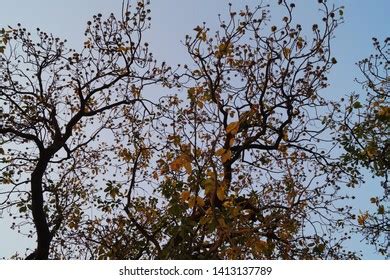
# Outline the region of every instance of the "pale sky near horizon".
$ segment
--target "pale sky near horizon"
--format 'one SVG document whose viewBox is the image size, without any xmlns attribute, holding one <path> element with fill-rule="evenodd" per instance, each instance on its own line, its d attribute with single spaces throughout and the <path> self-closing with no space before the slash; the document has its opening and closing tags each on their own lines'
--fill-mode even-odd
<svg viewBox="0 0 390 280">
<path fill-rule="evenodd" d="M 353 80 L 359 73 L 355 63 L 373 53 L 371 37 L 376 37 L 381 41 L 390 36 L 390 20 L 388 14 L 390 10 L 390 1 L 386 0 L 369 1 L 365 0 L 328 0 L 329 3 L 333 3 L 337 6 L 345 6 L 344 23 L 337 29 L 336 36 L 333 41 L 333 54 L 339 62 L 328 76 L 331 86 L 325 93 L 333 95 L 336 99 L 355 91 L 363 92 Z M 122 0 L 69 0 L 65 1 L 43 0 L 15 0 L 13 1 L 0 1 L 0 27 L 15 26 L 19 22 L 25 27 L 33 31 L 38 27 L 61 38 L 67 38 L 70 46 L 77 49 L 83 45 L 83 35 L 86 23 L 93 15 L 100 12 L 105 16 L 111 12 L 119 14 Z M 152 29 L 148 32 L 147 36 L 156 59 L 172 65 L 185 62 L 187 58 L 184 47 L 180 42 L 188 34 L 193 34 L 193 28 L 204 21 L 211 27 L 218 26 L 217 14 L 227 15 L 228 0 L 151 0 L 152 18 Z M 35 240 L 27 239 L 8 229 L 10 225 L 10 221 L 6 219 L 0 219 L 0 257 L 8 257 L 17 251 L 23 254 L 26 247 L 35 247 Z M 296 0 L 297 10 L 296 21 L 310 25 L 316 21 L 319 14 L 317 9 L 316 0 Z M 375 252 L 372 246 L 367 246 L 359 240 L 351 241 L 350 249 L 359 248 L 363 253 L 364 258 L 369 259 L 381 258 Z M 357 197 L 362 199 L 361 205 L 367 205 L 366 200 L 376 191 L 372 188 L 378 188 L 377 182 L 371 182 L 356 190 Z M 261 1 L 254 0 L 244 0 L 240 1 L 230 1 L 238 10 L 246 4 L 253 7 Z M 273 21 L 280 22 L 281 14 L 274 13 Z M 276 2 L 276 0 L 264 0 L 263 3 Z"/>
</svg>

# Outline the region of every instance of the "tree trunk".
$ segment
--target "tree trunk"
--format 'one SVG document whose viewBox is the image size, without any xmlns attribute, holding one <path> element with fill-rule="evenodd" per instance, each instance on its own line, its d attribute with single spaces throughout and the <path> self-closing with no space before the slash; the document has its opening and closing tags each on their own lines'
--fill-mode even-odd
<svg viewBox="0 0 390 280">
<path fill-rule="evenodd" d="M 37 233 L 37 248 L 33 254 L 33 259 L 46 260 L 48 259 L 51 236 L 47 220 L 46 214 L 44 210 L 43 185 L 42 185 L 44 173 L 48 164 L 50 157 L 45 156 L 43 157 L 41 156 L 31 176 L 32 207 L 32 211 L 33 219 L 36 229 Z"/>
</svg>

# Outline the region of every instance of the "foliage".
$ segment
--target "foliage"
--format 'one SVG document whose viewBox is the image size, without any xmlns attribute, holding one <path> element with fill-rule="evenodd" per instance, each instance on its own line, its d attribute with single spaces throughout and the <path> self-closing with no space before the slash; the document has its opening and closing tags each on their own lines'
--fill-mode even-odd
<svg viewBox="0 0 390 280">
<path fill-rule="evenodd" d="M 104 21 L 101 14 L 96 15 L 87 25 L 84 47 L 80 52 L 66 47 L 66 40 L 62 40 L 37 29 L 35 36 L 20 25 L 8 34 L 5 52 L 0 55 L 0 99 L 2 103 L 0 135 L 1 135 L 1 172 L 2 194 L 7 194 L 1 204 L 1 208 L 17 208 L 21 218 L 27 221 L 33 221 L 36 230 L 38 243 L 37 249 L 28 257 L 32 258 L 47 258 L 50 244 L 63 228 L 77 229 L 80 216 L 84 214 L 83 206 L 93 201 L 98 190 L 95 185 L 96 176 L 119 168 L 108 153 L 119 148 L 116 144 L 127 141 L 129 146 L 135 144 L 135 150 L 142 146 L 141 123 L 145 121 L 145 112 L 150 101 L 142 98 L 141 91 L 147 86 L 162 80 L 163 70 L 156 65 L 147 43 L 143 41 L 142 34 L 149 26 L 148 8 L 140 1 L 133 11 L 124 6 L 122 18 L 118 19 L 112 14 Z M 108 143 L 103 139 L 115 139 L 115 143 Z"/>
<path fill-rule="evenodd" d="M 4 53 L 5 47 L 5 46 L 8 42 L 8 35 L 9 31 L 4 29 L 4 28 L 0 30 L 0 53 Z"/>
<path fill-rule="evenodd" d="M 174 70 L 165 63 L 157 64 L 142 37 L 150 22 L 148 1 L 138 1 L 134 6 L 124 5 L 120 20 L 112 14 L 105 20 L 99 13 L 87 24 L 84 46 L 80 52 L 66 47 L 66 42 L 38 30 L 36 38 L 20 25 L 10 33 L 4 53 L 0 55 L 1 144 L 1 209 L 9 209 L 15 219 L 14 227 L 22 230 L 26 222 L 35 225 L 30 237 L 37 236 L 37 249 L 26 258 L 147 259 L 339 259 L 359 257 L 344 249 L 343 242 L 349 238 L 348 227 L 354 220 L 346 196 L 339 190 L 356 177 L 356 172 L 345 167 L 334 152 L 338 128 L 332 121 L 338 107 L 320 94 L 328 86 L 327 74 L 337 61 L 331 55 L 331 40 L 343 14 L 342 8 L 329 8 L 325 1 L 319 1 L 322 21 L 307 28 L 293 22 L 295 4 L 278 1 L 286 16 L 279 25 L 271 25 L 269 6 L 249 7 L 237 12 L 230 5 L 228 18 L 219 17 L 220 28 L 213 33 L 205 24 L 194 27 L 194 36 L 186 36 L 184 43 L 191 62 Z M 171 89 L 167 95 L 147 98 L 146 88 L 155 85 Z"/>
<path fill-rule="evenodd" d="M 359 170 L 359 165 L 367 168 L 376 176 L 383 179 L 381 183 L 383 190 L 383 197 L 373 197 L 369 200 L 376 207 L 376 212 L 372 213 L 364 213 L 358 217 L 358 223 L 370 242 L 376 245 L 380 253 L 389 257 L 390 241 L 390 207 L 389 203 L 390 193 L 389 179 L 390 155 L 390 99 L 389 101 L 390 79 L 389 73 L 390 67 L 390 40 L 388 37 L 382 45 L 375 37 L 373 43 L 376 53 L 358 63 L 359 68 L 364 78 L 362 81 L 358 81 L 367 92 L 366 102 L 360 102 L 359 95 L 354 95 L 350 96 L 349 105 L 345 112 L 344 122 L 341 127 L 341 131 L 345 131 L 340 140 L 346 151 L 346 153 L 343 158 L 344 162 L 349 163 L 352 168 Z"/>
<path fill-rule="evenodd" d="M 168 201 L 164 215 L 170 224 L 163 240 L 169 239 L 160 250 L 159 257 L 168 258 L 230 258 L 234 259 L 251 258 L 262 259 L 277 258 L 292 259 L 315 258 L 343 258 L 338 242 L 334 243 L 316 224 L 331 231 L 337 221 L 348 217 L 348 209 L 334 209 L 337 213 L 336 218 L 329 215 L 338 200 L 344 198 L 335 191 L 343 173 L 336 161 L 316 143 L 326 139 L 326 124 L 314 111 L 326 106 L 327 102 L 319 95 L 319 90 L 327 86 L 326 74 L 336 60 L 330 56 L 329 40 L 337 24 L 334 14 L 339 10 L 328 11 L 326 5 L 322 32 L 318 24 L 312 27 L 313 41 L 305 40 L 301 26 L 292 24 L 293 5 L 282 4 L 289 16 L 285 17 L 281 26 L 269 28 L 266 24 L 269 19 L 264 6 L 252 11 L 248 8 L 237 13 L 230 9 L 230 15 L 227 21 L 220 19 L 220 29 L 213 35 L 205 25 L 195 27 L 195 37 L 186 36 L 185 46 L 193 61 L 193 66 L 185 66 L 185 71 L 179 79 L 179 86 L 187 89 L 187 100 L 173 99 L 168 104 L 169 125 L 161 137 L 162 142 L 168 142 L 163 159 L 159 161 L 159 177 L 164 179 L 160 192 Z"/>
</svg>

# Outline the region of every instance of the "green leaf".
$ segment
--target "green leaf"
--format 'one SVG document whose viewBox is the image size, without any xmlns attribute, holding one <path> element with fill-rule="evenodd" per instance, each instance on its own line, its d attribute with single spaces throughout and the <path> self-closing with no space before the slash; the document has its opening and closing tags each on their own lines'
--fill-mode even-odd
<svg viewBox="0 0 390 280">
<path fill-rule="evenodd" d="M 353 104 L 353 108 L 356 109 L 358 109 L 363 107 L 361 103 L 358 101 L 357 101 Z"/>
</svg>

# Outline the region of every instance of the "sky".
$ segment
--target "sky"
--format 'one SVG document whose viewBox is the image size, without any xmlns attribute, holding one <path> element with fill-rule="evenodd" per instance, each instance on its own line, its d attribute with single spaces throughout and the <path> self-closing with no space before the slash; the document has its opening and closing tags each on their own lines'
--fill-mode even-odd
<svg viewBox="0 0 390 280">
<path fill-rule="evenodd" d="M 344 23 L 336 30 L 336 36 L 333 41 L 333 55 L 339 60 L 329 75 L 330 86 L 325 93 L 331 95 L 335 99 L 340 98 L 354 91 L 363 92 L 354 81 L 354 77 L 359 77 L 359 73 L 355 63 L 373 53 L 371 37 L 376 37 L 381 41 L 389 37 L 390 21 L 387 14 L 390 9 L 390 0 L 328 0 L 328 2 L 337 6 L 345 6 L 344 15 Z M 28 0 L 6 1 L 0 1 L 0 27 L 14 26 L 18 23 L 32 31 L 37 27 L 58 37 L 67 39 L 70 46 L 77 49 L 83 45 L 83 34 L 88 20 L 95 14 L 101 12 L 104 16 L 112 12 L 119 14 L 122 0 L 69 0 L 65 1 L 41 0 Z M 193 34 L 193 28 L 205 21 L 209 26 L 215 28 L 218 24 L 218 14 L 227 14 L 229 0 L 151 0 L 152 18 L 152 29 L 146 35 L 156 59 L 165 61 L 171 65 L 186 62 L 188 58 L 180 41 L 184 39 L 186 34 Z M 35 241 L 19 235 L 9 229 L 10 221 L 6 219 L 0 219 L 0 257 L 8 257 L 18 250 L 23 254 L 26 247 L 34 247 Z M 297 11 L 296 20 L 303 24 L 311 25 L 318 20 L 318 7 L 315 0 L 296 0 Z M 378 181 L 369 181 L 356 191 L 359 206 L 364 207 L 369 195 L 373 196 L 378 185 Z M 350 242 L 350 246 L 362 250 L 364 259 L 372 259 L 379 257 L 371 246 L 366 246 L 359 238 Z M 254 7 L 261 1 L 253 0 L 232 1 L 234 7 L 239 9 L 247 5 Z M 280 22 L 282 15 L 275 11 L 270 11 L 274 22 Z M 277 0 L 264 0 L 263 3 L 273 3 Z"/>
</svg>

